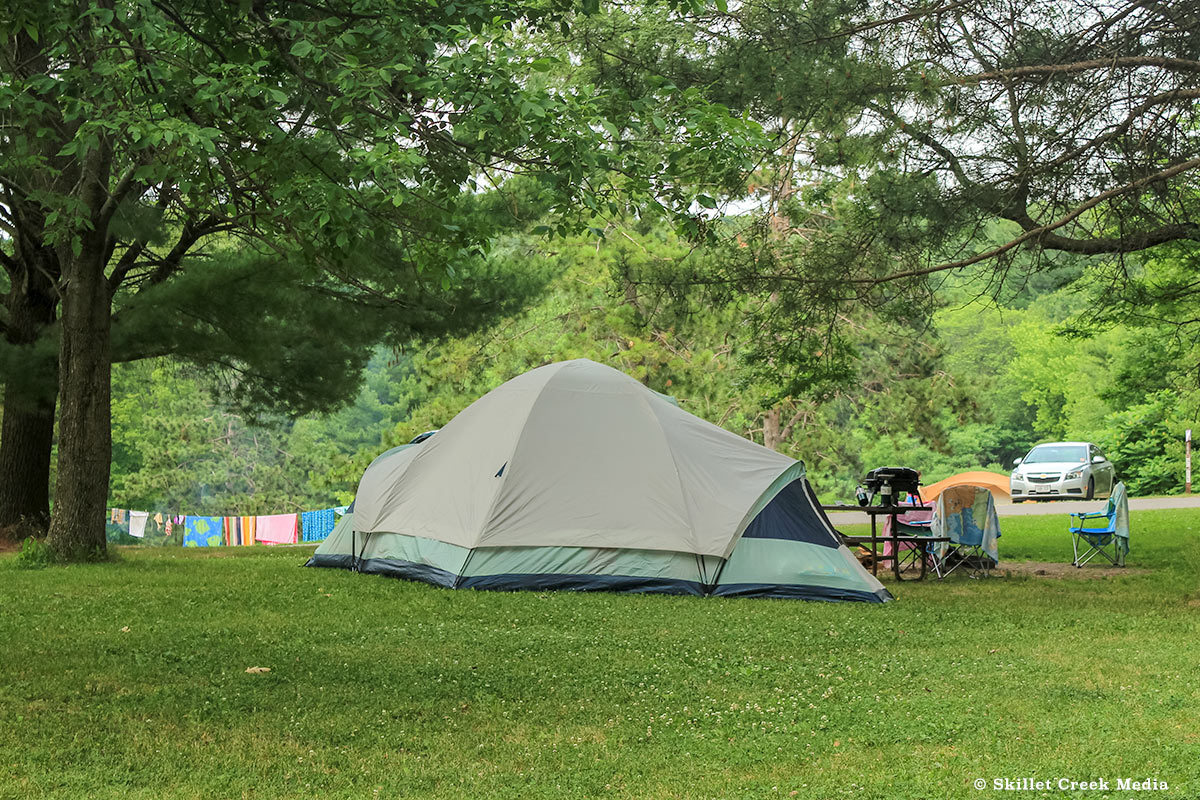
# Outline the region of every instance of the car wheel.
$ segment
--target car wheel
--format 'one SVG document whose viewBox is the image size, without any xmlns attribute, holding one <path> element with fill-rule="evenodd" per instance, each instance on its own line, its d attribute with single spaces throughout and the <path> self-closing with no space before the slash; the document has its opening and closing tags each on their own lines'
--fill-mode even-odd
<svg viewBox="0 0 1200 800">
<path fill-rule="evenodd" d="M 1095 480 L 1094 476 L 1089 478 L 1085 499 L 1090 501 L 1094 499 Z"/>
</svg>

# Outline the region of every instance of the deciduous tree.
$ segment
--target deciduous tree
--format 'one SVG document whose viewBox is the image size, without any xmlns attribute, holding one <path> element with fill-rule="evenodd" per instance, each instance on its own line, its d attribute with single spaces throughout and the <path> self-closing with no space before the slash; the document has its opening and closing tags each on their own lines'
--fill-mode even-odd
<svg viewBox="0 0 1200 800">
<path fill-rule="evenodd" d="M 561 217 L 612 201 L 612 176 L 637 152 L 638 132 L 669 128 L 676 136 L 656 135 L 665 172 L 629 187 L 686 207 L 688 194 L 672 180 L 681 173 L 729 175 L 741 168 L 740 154 L 714 144 L 733 119 L 694 95 L 677 105 L 673 86 L 632 103 L 616 102 L 603 87 L 557 82 L 550 59 L 520 47 L 515 32 L 566 27 L 572 10 L 565 3 L 512 0 L 486 6 L 362 0 L 212 2 L 208 0 L 34 1 L 12 9 L 0 23 L 0 221 L 8 238 L 0 246 L 9 292 L 5 335 L 17 348 L 56 328 L 60 444 L 50 544 L 62 557 L 79 558 L 101 551 L 110 453 L 110 365 L 121 353 L 155 355 L 176 342 L 174 321 L 152 326 L 155 308 L 192 309 L 188 329 L 207 331 L 205 358 L 237 372 L 241 352 L 259 346 L 254 330 L 240 330 L 215 312 L 245 296 L 293 304 L 289 283 L 353 311 L 386 306 L 408 312 L 395 319 L 410 332 L 442 314 L 430 298 L 460 282 L 489 240 L 492 218 L 476 213 L 479 193 L 518 172 L 537 176 L 550 211 Z M 307 336 L 264 336 L 281 366 L 322 361 L 321 343 Z M 214 249 L 231 238 L 241 246 L 240 260 L 230 267 Z M 356 318 L 334 319 L 323 305 L 317 326 L 362 325 Z M 256 308 L 267 319 L 279 311 L 268 301 Z"/>
</svg>

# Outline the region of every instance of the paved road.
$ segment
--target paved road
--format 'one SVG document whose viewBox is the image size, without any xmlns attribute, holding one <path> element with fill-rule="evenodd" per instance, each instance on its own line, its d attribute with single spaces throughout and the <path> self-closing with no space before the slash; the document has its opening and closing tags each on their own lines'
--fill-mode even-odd
<svg viewBox="0 0 1200 800">
<path fill-rule="evenodd" d="M 1099 511 L 1103 506 L 1104 500 L 1089 501 L 1029 501 L 1017 504 L 1006 501 L 997 501 L 997 511 L 999 516 L 1048 515 L 1060 514 L 1064 516 L 1081 511 Z M 1200 508 L 1200 495 L 1141 498 L 1130 498 L 1130 510 L 1168 509 L 1175 508 Z M 870 524 L 868 514 L 857 512 L 830 512 L 829 516 L 833 525 Z"/>
</svg>

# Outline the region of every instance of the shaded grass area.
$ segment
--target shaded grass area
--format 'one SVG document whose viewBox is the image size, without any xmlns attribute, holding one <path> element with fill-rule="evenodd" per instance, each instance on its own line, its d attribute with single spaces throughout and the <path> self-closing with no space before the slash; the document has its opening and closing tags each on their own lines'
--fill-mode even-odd
<svg viewBox="0 0 1200 800">
<path fill-rule="evenodd" d="M 1172 787 L 1154 797 L 1199 796 L 1200 510 L 1135 512 L 1130 564 L 1150 572 L 1106 579 L 963 578 L 894 587 L 899 600 L 886 605 L 596 594 L 455 592 L 373 576 L 300 567 L 309 549 L 124 550 L 116 563 L 27 571 L 0 559 L 0 798 L 49 797 L 548 797 L 909 798 L 1011 796 L 971 787 L 976 778 L 1159 779 Z M 1063 518 L 1006 518 L 1000 546 L 1003 559 L 1070 560 Z M 1127 797 L 1129 792 L 1053 792 L 1056 797 Z"/>
</svg>

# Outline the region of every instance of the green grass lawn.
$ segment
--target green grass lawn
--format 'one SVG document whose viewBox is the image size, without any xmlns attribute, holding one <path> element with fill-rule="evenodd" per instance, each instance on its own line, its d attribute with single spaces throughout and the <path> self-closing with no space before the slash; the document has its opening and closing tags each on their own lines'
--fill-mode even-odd
<svg viewBox="0 0 1200 800">
<path fill-rule="evenodd" d="M 1200 510 L 1134 512 L 1130 566 L 1147 570 L 1111 578 L 994 578 L 896 585 L 897 601 L 886 605 L 597 594 L 456 592 L 374 576 L 301 568 L 309 549 L 124 550 L 115 564 L 17 570 L 13 556 L 0 558 L 0 798 L 545 797 L 701 798 L 1200 797 Z M 1071 559 L 1064 516 L 1004 518 L 1001 558 L 1055 561 Z M 1001 778 L 1108 780 L 1113 791 L 999 792 L 989 782 Z M 1171 788 L 1156 792 L 1116 791 L 1116 778 L 1157 779 Z"/>
</svg>

